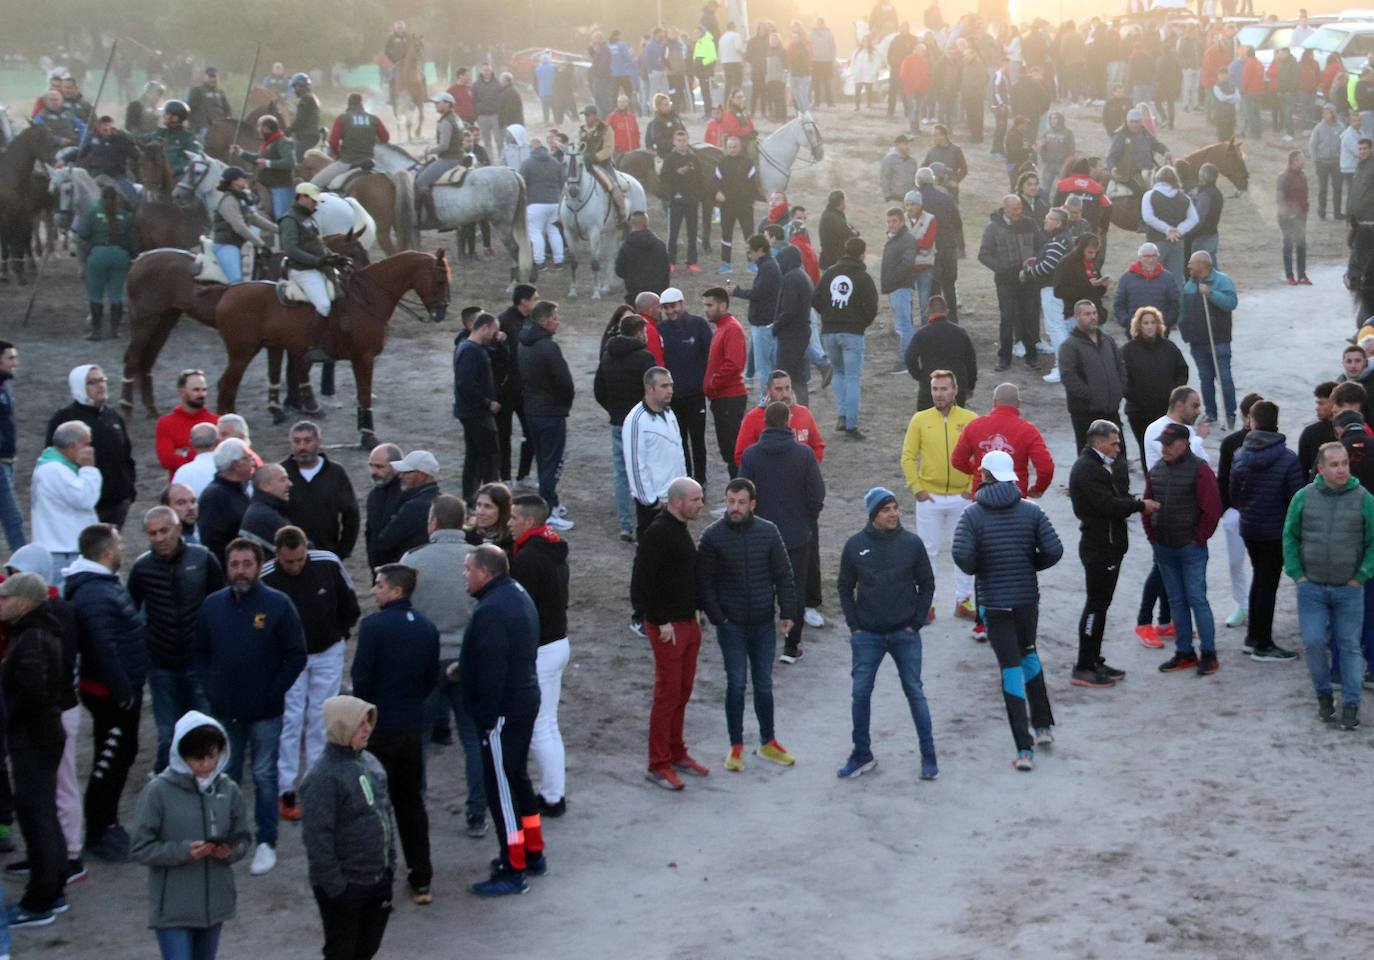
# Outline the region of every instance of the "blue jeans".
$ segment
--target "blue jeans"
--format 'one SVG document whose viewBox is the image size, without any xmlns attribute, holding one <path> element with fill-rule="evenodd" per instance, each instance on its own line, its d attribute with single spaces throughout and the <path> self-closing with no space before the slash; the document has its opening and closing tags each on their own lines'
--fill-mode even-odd
<svg viewBox="0 0 1374 960">
<path fill-rule="evenodd" d="M 743 721 L 744 697 L 749 671 L 753 672 L 753 694 L 755 713 L 758 721 L 760 744 L 774 739 L 772 683 L 771 679 L 773 659 L 776 649 L 775 624 L 771 620 L 762 624 L 744 625 L 727 622 L 717 625 L 717 638 L 722 651 L 727 680 L 726 701 L 727 729 L 732 745 L 743 744 Z"/>
<path fill-rule="evenodd" d="M 916 302 L 919 306 L 919 317 L 923 324 L 928 318 L 928 304 L 934 281 L 934 268 L 916 270 L 915 276 Z"/>
<path fill-rule="evenodd" d="M 0 463 L 0 526 L 3 530 L 11 554 L 26 544 L 23 526 L 23 516 L 14 494 L 13 479 L 13 464 Z"/>
<path fill-rule="evenodd" d="M 155 932 L 161 953 L 162 960 L 214 960 L 218 948 L 222 924 L 216 924 L 206 928 L 177 927 L 173 928 L 157 928 Z"/>
<path fill-rule="evenodd" d="M 533 416 L 526 414 L 526 424 L 530 433 L 530 438 L 534 444 L 540 494 L 551 508 L 558 506 L 557 485 L 561 473 L 566 443 L 567 418 L 558 416 Z"/>
<path fill-rule="evenodd" d="M 1218 252 L 1219 238 L 1218 234 L 1212 234 L 1205 237 L 1196 238 L 1191 241 L 1191 248 L 1194 253 L 1200 250 L 1204 250 L 1208 252 L 1212 259 L 1214 268 L 1220 269 Z"/>
<path fill-rule="evenodd" d="M 468 818 L 485 817 L 487 803 L 481 753 L 481 739 L 463 693 L 461 683 L 448 683 L 446 677 L 447 667 L 456 660 L 446 659 L 440 661 L 440 678 L 436 691 L 445 710 L 451 711 L 455 720 L 459 739 L 464 753 L 464 768 L 467 791 L 465 813 Z"/>
<path fill-rule="evenodd" d="M 269 187 L 272 202 L 274 219 L 280 219 L 289 209 L 294 200 L 294 191 L 292 186 Z"/>
<path fill-rule="evenodd" d="M 1178 653 L 1191 653 L 1194 623 L 1196 623 L 1202 655 L 1215 655 L 1215 633 L 1213 616 L 1206 594 L 1206 571 L 1208 552 L 1206 545 L 1190 543 L 1178 548 L 1156 543 L 1153 547 L 1154 557 L 1168 597 L 1176 631 L 1175 648 Z"/>
<path fill-rule="evenodd" d="M 790 82 L 790 86 L 794 107 L 799 114 L 808 112 L 810 108 L 811 77 L 807 75 L 792 75 Z"/>
<path fill-rule="evenodd" d="M 918 134 L 920 129 L 922 98 L 922 93 L 903 93 L 905 115 L 908 121 L 909 131 L 912 135 Z"/>
<path fill-rule="evenodd" d="M 612 440 L 614 479 L 613 484 L 617 515 L 620 531 L 634 533 L 636 529 L 636 516 L 631 501 L 627 471 L 623 454 L 623 435 L 621 426 L 612 424 L 610 428 Z"/>
<path fill-rule="evenodd" d="M 1331 670 L 1327 646 L 1329 630 L 1331 640 L 1335 643 L 1345 664 L 1340 673 L 1342 703 L 1359 706 L 1362 681 L 1360 639 L 1364 610 L 1363 588 L 1349 585 L 1326 585 L 1305 581 L 1297 584 L 1298 617 L 1309 671 L 1316 693 L 1332 693 Z"/>
<path fill-rule="evenodd" d="M 777 367 L 777 342 L 770 325 L 765 327 L 752 327 L 753 361 L 754 369 L 758 377 L 760 386 L 760 396 L 766 396 L 768 375 Z"/>
<path fill-rule="evenodd" d="M 889 305 L 893 316 L 894 328 L 899 337 L 898 361 L 904 363 L 906 351 L 914 335 L 912 316 L 912 308 L 914 289 L 909 287 L 896 290 L 888 294 Z"/>
<path fill-rule="evenodd" d="M 810 323 L 811 335 L 806 355 L 810 364 L 818 369 L 824 369 L 831 364 L 821 343 L 821 321 L 818 313 L 813 308 L 810 312 Z"/>
<path fill-rule="evenodd" d="M 1215 381 L 1219 372 L 1221 383 L 1222 399 L 1225 406 L 1225 420 L 1228 426 L 1234 423 L 1237 408 L 1235 391 L 1231 370 L 1231 343 L 1215 343 L 1216 360 L 1220 367 L 1219 371 L 1213 365 L 1212 349 L 1205 340 L 1196 344 L 1190 344 L 1190 350 L 1199 378 L 1200 391 L 1208 419 L 1219 423 L 1215 387 Z"/>
<path fill-rule="evenodd" d="M 222 244 L 216 243 L 211 246 L 230 283 L 237 283 L 242 282 L 242 264 L 240 247 L 233 244 Z"/>
<path fill-rule="evenodd" d="M 229 740 L 230 756 L 224 772 L 241 787 L 246 754 L 251 745 L 254 792 L 254 812 L 257 829 L 256 842 L 275 847 L 278 835 L 278 767 L 279 744 L 283 722 L 282 714 L 271 718 L 250 723 L 237 720 L 221 720 Z"/>
<path fill-rule="evenodd" d="M 1183 239 L 1171 241 L 1167 239 L 1159 239 L 1156 243 L 1159 254 L 1159 262 L 1176 278 L 1187 276 L 1184 272 L 1184 249 L 1185 243 Z M 1126 318 L 1128 325 L 1131 318 Z"/>
<path fill-rule="evenodd" d="M 209 710 L 193 668 L 189 667 L 177 670 L 150 665 L 146 673 L 157 736 L 157 748 L 154 772 L 159 773 L 167 767 L 169 760 L 169 752 L 177 719 L 193 709 L 208 714 Z"/>
<path fill-rule="evenodd" d="M 856 429 L 859 422 L 860 384 L 865 348 L 864 335 L 847 333 L 831 333 L 823 335 L 823 341 L 834 370 L 833 390 L 838 411 L 845 421 L 846 429 Z"/>
<path fill-rule="evenodd" d="M 900 680 L 912 714 L 923 759 L 934 759 L 935 751 L 930 716 L 921 681 L 922 644 L 919 631 L 899 630 L 887 633 L 856 631 L 851 636 L 852 666 L 852 711 L 854 756 L 865 760 L 872 757 L 869 729 L 871 695 L 876 675 L 885 654 L 891 656 L 898 670 Z"/>
</svg>

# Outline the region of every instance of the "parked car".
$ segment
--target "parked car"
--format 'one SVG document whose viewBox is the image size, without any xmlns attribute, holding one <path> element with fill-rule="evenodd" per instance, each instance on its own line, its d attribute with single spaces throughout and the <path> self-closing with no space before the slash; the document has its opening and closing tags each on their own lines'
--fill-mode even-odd
<svg viewBox="0 0 1374 960">
<path fill-rule="evenodd" d="M 1369 54 L 1374 52 L 1374 20 L 1368 21 L 1339 21 L 1322 26 L 1301 45 L 1305 49 L 1312 49 L 1320 65 L 1324 68 L 1329 57 L 1333 54 L 1340 56 L 1347 70 L 1357 74 L 1363 66 Z"/>
</svg>

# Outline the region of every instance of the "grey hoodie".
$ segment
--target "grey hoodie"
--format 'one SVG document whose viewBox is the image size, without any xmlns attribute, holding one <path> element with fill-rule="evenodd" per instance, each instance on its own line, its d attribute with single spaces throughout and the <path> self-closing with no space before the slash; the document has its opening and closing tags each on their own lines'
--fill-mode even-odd
<svg viewBox="0 0 1374 960">
<path fill-rule="evenodd" d="M 251 836 L 246 826 L 244 802 L 239 788 L 223 771 L 229 760 L 228 738 L 212 775 L 201 784 L 180 754 L 179 745 L 186 733 L 201 726 L 212 726 L 225 733 L 219 722 L 195 710 L 183 715 L 175 725 L 168 767 L 146 786 L 139 797 L 131 839 L 131 858 L 149 867 L 149 926 L 153 928 L 207 928 L 235 916 L 236 891 L 231 864 L 245 857 Z M 190 843 L 215 838 L 231 839 L 232 854 L 227 862 L 209 857 L 194 861 L 190 854 Z"/>
</svg>

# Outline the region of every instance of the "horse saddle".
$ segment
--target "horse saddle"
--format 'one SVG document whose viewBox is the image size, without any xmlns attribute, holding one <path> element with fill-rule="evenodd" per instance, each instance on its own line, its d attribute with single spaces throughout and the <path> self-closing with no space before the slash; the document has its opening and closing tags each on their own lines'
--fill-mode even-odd
<svg viewBox="0 0 1374 960">
<path fill-rule="evenodd" d="M 435 186 L 453 186 L 458 187 L 462 186 L 468 173 L 470 172 L 470 168 L 461 164 L 452 168 L 439 176 L 433 184 Z"/>
<path fill-rule="evenodd" d="M 1108 183 L 1105 193 L 1108 199 L 1112 201 L 1138 196 L 1138 189 L 1130 181 L 1111 179 Z"/>
<path fill-rule="evenodd" d="M 228 285 L 230 281 L 213 249 L 212 240 L 208 237 L 202 237 L 200 248 L 194 255 L 194 265 L 192 271 L 192 276 L 197 283 L 216 283 Z"/>
<path fill-rule="evenodd" d="M 276 282 L 275 289 L 278 300 L 284 307 L 313 306 L 308 296 L 288 270 L 285 278 Z M 327 294 L 331 302 L 337 298 L 337 286 L 329 271 L 321 271 L 325 277 Z"/>
<path fill-rule="evenodd" d="M 374 167 L 374 161 L 369 159 L 364 161 L 358 166 L 352 167 L 333 178 L 326 187 L 326 191 L 343 194 L 353 180 L 371 173 Z"/>
</svg>

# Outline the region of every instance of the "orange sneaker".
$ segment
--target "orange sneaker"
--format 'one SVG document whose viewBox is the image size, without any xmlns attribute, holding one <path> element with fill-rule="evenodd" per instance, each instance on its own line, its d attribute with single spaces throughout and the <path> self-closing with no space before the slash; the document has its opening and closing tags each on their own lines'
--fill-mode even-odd
<svg viewBox="0 0 1374 960">
<path fill-rule="evenodd" d="M 294 792 L 289 792 L 279 797 L 279 819 L 290 821 L 299 821 L 303 817 Z"/>
<path fill-rule="evenodd" d="M 926 625 L 932 624 L 936 618 L 936 611 L 934 606 L 932 605 L 928 611 L 925 620 Z"/>
<path fill-rule="evenodd" d="M 961 602 L 956 605 L 954 613 L 956 618 L 968 620 L 977 620 L 977 612 L 971 597 Z"/>
<path fill-rule="evenodd" d="M 1152 648 L 1162 648 L 1165 641 L 1161 639 L 1153 625 L 1147 624 L 1145 625 L 1139 625 L 1135 628 L 1135 632 L 1144 646 Z"/>
<path fill-rule="evenodd" d="M 1158 636 L 1171 638 L 1176 636 L 1176 631 L 1172 622 L 1167 624 L 1161 624 L 1154 630 Z"/>
</svg>

